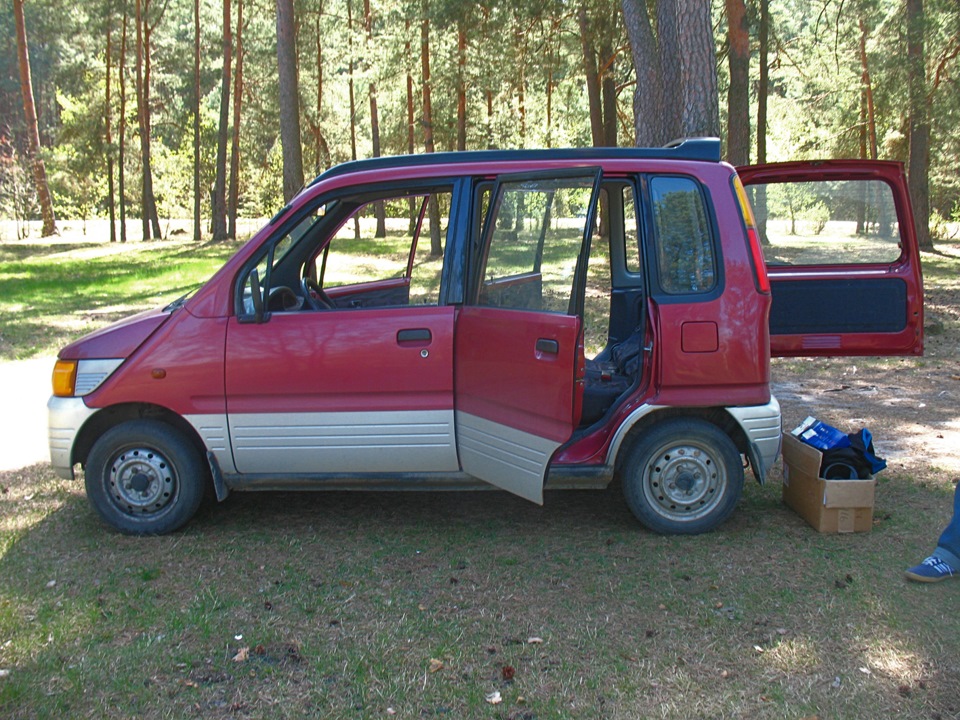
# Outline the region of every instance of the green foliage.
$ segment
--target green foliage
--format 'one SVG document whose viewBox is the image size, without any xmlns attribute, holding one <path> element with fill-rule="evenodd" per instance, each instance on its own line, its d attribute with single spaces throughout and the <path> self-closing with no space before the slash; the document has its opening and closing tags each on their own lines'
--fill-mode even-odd
<svg viewBox="0 0 960 720">
<path fill-rule="evenodd" d="M 38 217 L 38 210 L 29 172 L 21 158 L 12 147 L 0 145 L 0 219 L 13 220 L 15 239 L 25 238 L 27 230 L 26 221 Z M 0 228 L 0 240 L 7 239 Z"/>
<path fill-rule="evenodd" d="M 618 87 L 619 142 L 631 143 L 635 75 L 616 0 L 586 0 L 575 5 L 557 0 L 477 4 L 438 0 L 372 0 L 369 33 L 360 0 L 297 3 L 300 98 L 306 176 L 353 157 L 351 129 L 356 132 L 356 156 L 373 154 L 369 93 L 375 88 L 383 154 L 408 152 L 407 77 L 412 78 L 414 152 L 423 152 L 421 33 L 426 19 L 429 30 L 434 139 L 438 150 L 456 149 L 458 133 L 458 92 L 464 90 L 467 148 L 583 146 L 591 144 L 583 39 L 595 48 L 600 69 Z M 861 39 L 865 41 L 880 157 L 906 159 L 907 100 L 902 0 L 771 0 L 771 93 L 769 99 L 768 157 L 771 161 L 860 155 L 863 130 Z M 57 209 L 61 217 L 104 216 L 107 206 L 106 157 L 118 160 L 119 55 L 124 6 L 116 2 L 70 6 L 62 0 L 34 0 L 26 5 L 35 91 Z M 161 214 L 171 217 L 190 215 L 193 207 L 193 3 L 151 3 L 151 77 L 154 177 Z M 244 0 L 244 85 L 241 120 L 240 205 L 242 215 L 271 215 L 281 199 L 275 9 Z M 960 93 L 957 88 L 960 9 L 953 0 L 927 0 L 927 72 L 932 122 L 930 174 L 932 207 L 946 218 L 960 194 Z M 201 201 L 206 215 L 213 181 L 220 87 L 222 5 L 201 1 Z M 9 138 L 22 156 L 24 143 L 10 4 L 0 6 L 0 135 Z M 134 23 L 128 4 L 126 69 L 127 119 L 126 191 L 130 216 L 139 215 L 139 152 L 134 81 Z M 108 28 L 112 43 L 112 146 L 105 145 L 105 47 Z M 722 87 L 726 25 L 722 2 L 713 2 Z M 2 217 L 16 217 L 10 198 L 0 200 Z M 756 103 L 757 56 L 752 60 L 752 102 Z M 588 37 L 583 38 L 577 11 L 583 7 Z M 751 33 L 756 37 L 756 16 L 751 2 Z M 351 78 L 354 94 L 352 113 L 349 92 Z M 233 0 L 234 24 L 239 0 Z"/>
</svg>

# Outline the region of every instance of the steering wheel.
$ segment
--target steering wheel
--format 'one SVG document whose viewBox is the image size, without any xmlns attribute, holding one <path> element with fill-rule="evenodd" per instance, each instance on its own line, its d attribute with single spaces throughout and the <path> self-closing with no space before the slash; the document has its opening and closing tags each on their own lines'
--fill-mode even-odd
<svg viewBox="0 0 960 720">
<path fill-rule="evenodd" d="M 268 295 L 267 306 L 267 311 L 278 311 L 285 312 L 297 310 L 302 306 L 302 300 L 293 290 L 285 286 L 278 286 L 271 289 Z"/>
<path fill-rule="evenodd" d="M 313 278 L 306 276 L 302 280 L 301 284 L 305 300 L 312 310 L 317 310 L 332 309 L 335 307 L 332 301 Z"/>
</svg>

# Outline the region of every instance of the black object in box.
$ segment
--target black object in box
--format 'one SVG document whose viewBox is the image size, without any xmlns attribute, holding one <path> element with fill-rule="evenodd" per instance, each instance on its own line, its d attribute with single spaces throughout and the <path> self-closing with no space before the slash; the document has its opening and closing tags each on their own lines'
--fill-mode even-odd
<svg viewBox="0 0 960 720">
<path fill-rule="evenodd" d="M 783 487 L 783 501 L 821 533 L 833 533 L 865 532 L 871 530 L 875 490 L 874 478 L 849 480 L 826 479 L 819 476 L 822 459 L 820 451 L 789 434 L 784 434 L 782 441 L 782 452 L 784 468 Z"/>
</svg>

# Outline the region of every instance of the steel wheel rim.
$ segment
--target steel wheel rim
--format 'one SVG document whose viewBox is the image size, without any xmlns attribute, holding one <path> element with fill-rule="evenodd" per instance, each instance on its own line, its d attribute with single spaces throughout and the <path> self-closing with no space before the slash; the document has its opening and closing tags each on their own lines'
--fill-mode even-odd
<svg viewBox="0 0 960 720">
<path fill-rule="evenodd" d="M 108 472 L 107 480 L 109 494 L 118 508 L 131 515 L 155 514 L 164 511 L 176 498 L 179 482 L 175 468 L 165 456 L 154 448 L 144 447 L 133 447 L 117 453 L 112 460 Z"/>
<path fill-rule="evenodd" d="M 661 447 L 654 453 L 644 470 L 643 491 L 650 507 L 662 517 L 676 521 L 692 521 L 707 515 L 721 502 L 727 482 L 727 473 L 722 461 L 705 445 L 690 441 L 678 443 L 672 442 Z"/>
</svg>

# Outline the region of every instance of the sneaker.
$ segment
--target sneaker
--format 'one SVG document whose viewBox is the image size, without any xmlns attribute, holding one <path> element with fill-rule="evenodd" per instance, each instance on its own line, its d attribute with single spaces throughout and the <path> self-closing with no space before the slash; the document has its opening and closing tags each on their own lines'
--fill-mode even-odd
<svg viewBox="0 0 960 720">
<path fill-rule="evenodd" d="M 955 571 L 953 567 L 936 556 L 929 556 L 922 563 L 907 570 L 905 574 L 907 579 L 914 581 L 931 583 L 941 581 L 954 576 Z"/>
</svg>

